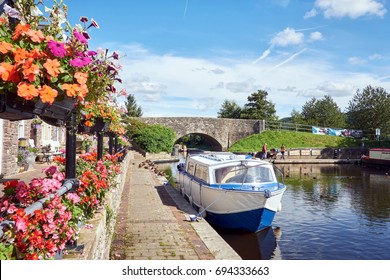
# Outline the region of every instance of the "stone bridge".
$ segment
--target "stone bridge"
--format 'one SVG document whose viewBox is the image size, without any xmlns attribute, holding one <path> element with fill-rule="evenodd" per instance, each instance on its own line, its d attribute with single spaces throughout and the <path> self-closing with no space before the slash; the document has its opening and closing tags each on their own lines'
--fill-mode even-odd
<svg viewBox="0 0 390 280">
<path fill-rule="evenodd" d="M 214 151 L 224 151 L 237 141 L 250 135 L 262 132 L 265 126 L 265 120 L 259 120 L 237 119 L 215 118 L 189 117 L 165 117 L 147 118 L 141 117 L 139 120 L 149 124 L 160 124 L 172 128 L 176 134 L 176 141 L 182 137 L 189 134 L 197 134 L 209 140 Z"/>
</svg>

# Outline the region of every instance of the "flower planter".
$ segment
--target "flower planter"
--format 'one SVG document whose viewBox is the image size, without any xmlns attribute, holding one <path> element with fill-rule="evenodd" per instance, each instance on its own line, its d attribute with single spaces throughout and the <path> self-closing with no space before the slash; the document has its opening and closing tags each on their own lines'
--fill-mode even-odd
<svg viewBox="0 0 390 280">
<path fill-rule="evenodd" d="M 9 94 L 8 92 L 7 92 L 0 93 L 0 118 L 3 119 L 14 121 L 20 120 L 33 119 L 34 115 L 31 109 L 32 103 L 34 102 L 28 101 L 24 101 L 26 102 L 20 101 L 22 100 L 16 102 L 16 98 L 12 97 L 16 94 Z"/>
<path fill-rule="evenodd" d="M 77 132 L 80 134 L 93 134 L 99 132 L 104 132 L 108 130 L 109 124 L 104 122 L 103 119 L 99 118 L 97 118 L 94 125 L 92 126 L 87 126 L 83 123 L 85 123 L 85 120 L 83 120 L 79 123 Z"/>
<path fill-rule="evenodd" d="M 75 105 L 75 100 L 66 96 L 61 100 L 57 100 L 52 103 L 54 104 L 44 103 L 39 99 L 38 101 L 25 100 L 17 96 L 16 93 L 11 93 L 6 91 L 6 92 L 0 94 L 0 118 L 14 121 L 19 120 L 32 119 L 36 115 L 40 116 L 41 119 L 51 125 L 59 126 L 63 124 L 68 118 Z"/>
</svg>

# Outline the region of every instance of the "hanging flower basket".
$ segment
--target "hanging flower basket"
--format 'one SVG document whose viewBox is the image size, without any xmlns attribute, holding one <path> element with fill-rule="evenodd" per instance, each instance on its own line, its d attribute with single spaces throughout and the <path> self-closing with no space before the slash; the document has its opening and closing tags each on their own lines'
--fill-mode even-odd
<svg viewBox="0 0 390 280">
<path fill-rule="evenodd" d="M 16 94 L 8 94 L 8 92 L 2 92 L 0 95 L 0 118 L 3 119 L 14 121 L 30 119 L 34 118 L 33 110 L 34 102 L 25 100 L 26 101 L 18 100 L 16 103 Z"/>
<path fill-rule="evenodd" d="M 93 125 L 91 126 L 89 126 L 85 125 L 85 120 L 83 120 L 79 123 L 77 132 L 80 134 L 91 134 L 89 135 L 99 132 L 103 132 L 107 131 L 108 127 L 109 127 L 109 123 L 103 122 L 105 121 L 101 118 L 96 118 L 96 119 Z"/>
<path fill-rule="evenodd" d="M 40 98 L 36 101 L 30 100 L 26 100 L 18 97 L 15 93 L 5 92 L 0 94 L 0 118 L 9 120 L 13 121 L 20 120 L 31 119 L 39 115 L 41 119 L 49 124 L 59 126 L 63 124 L 63 122 L 67 120 L 71 112 L 75 106 L 75 100 L 67 96 L 60 100 L 56 100 L 51 104 L 42 102 Z"/>
</svg>

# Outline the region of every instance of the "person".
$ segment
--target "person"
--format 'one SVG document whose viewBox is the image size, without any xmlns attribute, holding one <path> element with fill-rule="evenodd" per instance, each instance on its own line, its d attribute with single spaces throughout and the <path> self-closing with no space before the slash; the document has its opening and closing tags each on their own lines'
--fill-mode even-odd
<svg viewBox="0 0 390 280">
<path fill-rule="evenodd" d="M 267 157 L 267 145 L 265 142 L 262 148 L 262 159 L 266 159 Z"/>
<path fill-rule="evenodd" d="M 285 159 L 284 155 L 285 151 L 285 147 L 283 143 L 282 142 L 281 151 L 281 155 L 280 159 Z"/>
</svg>

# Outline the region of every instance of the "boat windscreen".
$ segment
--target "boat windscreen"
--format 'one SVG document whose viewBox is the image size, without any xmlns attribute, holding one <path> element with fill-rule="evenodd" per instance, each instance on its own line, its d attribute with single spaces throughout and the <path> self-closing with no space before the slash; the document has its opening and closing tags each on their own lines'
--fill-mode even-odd
<svg viewBox="0 0 390 280">
<path fill-rule="evenodd" d="M 215 179 L 217 184 L 232 183 L 236 183 L 240 184 L 245 183 L 266 183 L 275 181 L 275 177 L 272 169 L 267 166 L 261 165 L 251 166 L 236 166 L 222 167 L 215 170 Z"/>
</svg>

